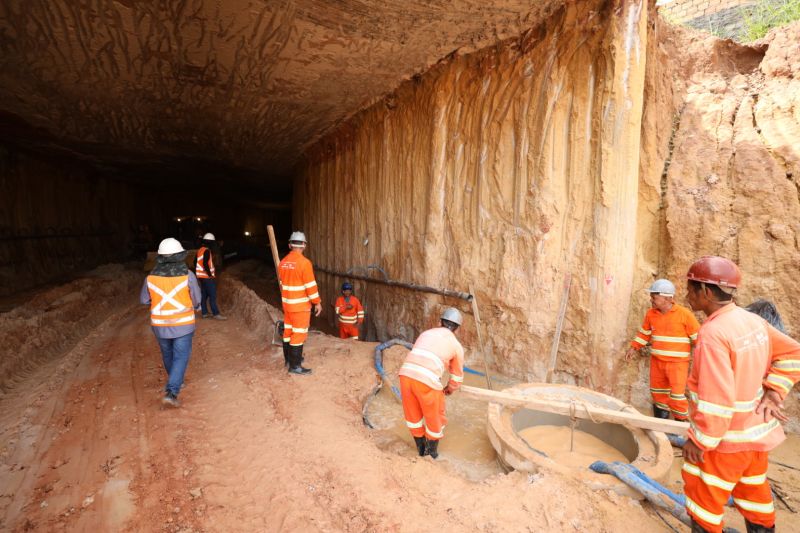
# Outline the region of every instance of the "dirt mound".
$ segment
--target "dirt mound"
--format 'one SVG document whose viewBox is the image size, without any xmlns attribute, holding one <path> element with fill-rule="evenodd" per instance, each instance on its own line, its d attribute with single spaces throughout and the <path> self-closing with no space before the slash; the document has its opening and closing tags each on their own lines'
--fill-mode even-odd
<svg viewBox="0 0 800 533">
<path fill-rule="evenodd" d="M 82 277 L 66 284 L 41 292 L 19 307 L 0 315 L 0 397 L 23 380 L 34 370 L 47 361 L 51 361 L 68 350 L 116 309 L 131 304 L 138 295 L 137 289 L 143 278 L 142 273 L 129 270 L 118 264 L 102 265 Z"/>
</svg>

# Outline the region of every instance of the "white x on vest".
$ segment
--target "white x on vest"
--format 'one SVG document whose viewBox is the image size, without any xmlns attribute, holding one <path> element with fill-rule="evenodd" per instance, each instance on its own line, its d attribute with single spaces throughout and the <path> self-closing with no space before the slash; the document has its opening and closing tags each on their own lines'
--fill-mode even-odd
<svg viewBox="0 0 800 533">
<path fill-rule="evenodd" d="M 174 299 L 174 296 L 189 284 L 187 279 L 175 286 L 168 294 L 152 283 L 148 281 L 148 288 L 162 296 L 162 300 L 152 309 L 151 314 L 165 316 L 186 312 L 186 311 L 190 309 Z M 176 309 L 163 310 L 164 305 L 168 303 L 170 304 Z"/>
</svg>

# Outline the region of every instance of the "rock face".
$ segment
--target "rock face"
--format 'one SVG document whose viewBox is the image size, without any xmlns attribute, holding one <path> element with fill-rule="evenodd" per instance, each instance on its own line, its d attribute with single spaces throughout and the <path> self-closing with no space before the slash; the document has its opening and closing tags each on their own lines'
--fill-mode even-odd
<svg viewBox="0 0 800 533">
<path fill-rule="evenodd" d="M 633 273 L 636 230 L 640 126 L 645 68 L 647 5 L 589 3 L 567 6 L 538 29 L 496 48 L 445 62 L 355 118 L 313 150 L 295 191 L 295 216 L 311 238 L 310 255 L 320 265 L 343 271 L 354 265 L 379 264 L 395 279 L 465 291 L 473 284 L 491 335 L 490 350 L 501 369 L 518 375 L 543 378 L 566 278 L 572 279 L 563 344 L 561 369 L 581 379 L 590 369 L 598 385 L 608 379 L 626 332 Z M 410 337 L 436 320 L 442 304 L 456 303 L 395 289 L 382 291 L 371 303 L 379 335 Z M 463 334 L 468 344 L 475 347 L 474 326 L 469 322 Z"/>
<path fill-rule="evenodd" d="M 740 264 L 746 277 L 738 300 L 745 305 L 760 295 L 775 300 L 794 334 L 800 319 L 790 300 L 797 287 L 798 143 L 800 139 L 796 51 L 800 25 L 781 30 L 752 47 L 688 34 L 653 17 L 646 27 L 647 6 L 568 5 L 539 29 L 493 49 L 446 61 L 349 121 L 315 147 L 296 182 L 295 218 L 311 237 L 310 255 L 318 264 L 342 272 L 355 265 L 380 264 L 391 278 L 464 291 L 474 284 L 489 338 L 488 351 L 502 370 L 530 380 L 544 378 L 565 280 L 571 283 L 556 379 L 585 384 L 648 404 L 645 365 L 621 365 L 622 350 L 647 309 L 647 295 L 640 290 L 662 275 L 676 281 L 683 302 L 685 269 L 696 258 L 710 253 L 729 256 Z M 467 303 L 372 285 L 370 303 L 378 335 L 411 337 L 434 324 L 442 306 L 455 304 L 470 313 Z M 474 349 L 477 343 L 473 321 L 468 320 L 461 337 Z M 342 280 L 325 279 L 331 289 Z"/>
</svg>

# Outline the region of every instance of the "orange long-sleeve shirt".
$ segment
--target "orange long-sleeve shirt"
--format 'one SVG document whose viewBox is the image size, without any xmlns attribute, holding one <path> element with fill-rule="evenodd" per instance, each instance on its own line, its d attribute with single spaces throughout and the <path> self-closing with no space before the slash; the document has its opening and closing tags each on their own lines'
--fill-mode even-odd
<svg viewBox="0 0 800 533">
<path fill-rule="evenodd" d="M 689 309 L 675 303 L 667 313 L 663 313 L 656 309 L 649 309 L 635 339 L 631 342 L 631 346 L 637 350 L 651 342 L 651 356 L 657 359 L 668 362 L 685 361 L 689 359 L 691 344 L 697 338 L 697 334 L 700 327 L 699 323 Z"/>
<path fill-rule="evenodd" d="M 351 295 L 347 300 L 344 296 L 339 296 L 335 303 L 335 308 L 336 314 L 340 322 L 344 324 L 361 324 L 364 319 L 364 309 L 357 297 Z"/>
<path fill-rule="evenodd" d="M 783 429 L 776 418 L 768 422 L 754 412 L 766 388 L 774 390 L 784 398 L 800 378 L 800 344 L 771 326 L 763 319 L 731 303 L 711 314 L 700 329 L 694 355 L 694 363 L 688 380 L 690 421 L 689 437 L 703 450 L 715 449 L 721 452 L 754 451 L 769 451 L 785 439 Z"/>
<path fill-rule="evenodd" d="M 281 288 L 282 304 L 284 312 L 302 312 L 310 310 L 312 304 L 320 304 L 321 300 L 313 272 L 313 267 L 311 262 L 299 252 L 293 250 L 279 263 L 279 273 Z"/>
<path fill-rule="evenodd" d="M 407 356 L 398 374 L 421 382 L 434 389 L 442 390 L 441 376 L 446 368 L 450 374 L 450 382 L 447 387 L 452 391 L 457 390 L 463 381 L 464 349 L 451 330 L 441 327 L 425 330 L 417 339 L 412 349 Z"/>
</svg>

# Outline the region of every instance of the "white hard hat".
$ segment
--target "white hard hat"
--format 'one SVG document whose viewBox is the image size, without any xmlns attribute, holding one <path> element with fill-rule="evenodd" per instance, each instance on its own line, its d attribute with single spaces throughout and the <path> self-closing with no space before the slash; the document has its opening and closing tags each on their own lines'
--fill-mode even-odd
<svg viewBox="0 0 800 533">
<path fill-rule="evenodd" d="M 304 233 L 299 231 L 296 231 L 291 234 L 289 241 L 292 242 L 300 242 L 307 243 L 306 237 L 305 237 Z"/>
<path fill-rule="evenodd" d="M 653 293 L 657 293 L 663 296 L 674 296 L 676 291 L 675 287 L 673 283 L 666 279 L 659 279 L 653 282 L 653 283 L 647 291 L 652 294 Z"/>
<path fill-rule="evenodd" d="M 214 241 L 215 239 L 215 238 L 214 234 L 210 233 L 206 233 L 203 237 L 203 240 L 207 240 Z"/>
<path fill-rule="evenodd" d="M 167 238 L 162 240 L 158 248 L 158 255 L 169 255 L 185 251 L 184 249 L 178 240 L 171 238 Z"/>
<path fill-rule="evenodd" d="M 452 307 L 448 307 L 441 316 L 441 320 L 447 320 L 456 324 L 460 326 L 463 322 L 463 317 L 459 310 Z"/>
</svg>

